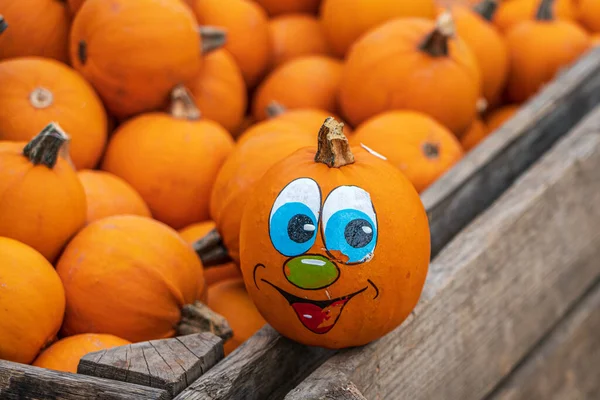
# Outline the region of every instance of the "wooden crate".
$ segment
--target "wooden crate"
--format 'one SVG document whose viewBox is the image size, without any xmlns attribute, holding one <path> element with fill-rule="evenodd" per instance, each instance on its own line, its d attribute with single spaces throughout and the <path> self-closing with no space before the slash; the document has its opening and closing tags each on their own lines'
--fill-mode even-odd
<svg viewBox="0 0 600 400">
<path fill-rule="evenodd" d="M 555 319 L 558 297 L 542 307 L 539 320 L 528 315 L 528 321 L 513 321 L 529 326 L 527 340 L 509 337 L 512 331 L 492 332 L 484 325 L 499 326 L 496 319 L 507 314 L 507 309 L 486 301 L 486 290 L 504 289 L 517 304 L 532 308 L 529 298 L 517 295 L 512 287 L 495 286 L 491 275 L 501 267 L 497 264 L 486 264 L 487 260 L 510 254 L 511 246 L 523 246 L 526 238 L 505 241 L 501 233 L 532 233 L 527 230 L 543 222 L 550 233 L 554 227 L 549 205 L 542 201 L 546 192 L 529 189 L 520 182 L 446 247 L 457 234 L 502 195 L 518 177 L 585 116 L 600 100 L 600 53 L 600 49 L 589 53 L 546 88 L 511 120 L 473 151 L 422 195 L 430 221 L 434 259 L 421 302 L 413 315 L 398 329 L 380 340 L 361 348 L 337 351 L 304 346 L 283 338 L 267 325 L 224 360 L 221 340 L 212 335 L 204 334 L 141 343 L 87 355 L 79 364 L 80 375 L 66 374 L 8 362 L 0 361 L 0 398 L 5 399 L 230 399 L 331 398 L 333 392 L 351 398 L 398 398 L 418 387 L 426 398 L 438 388 L 445 388 L 449 398 L 470 398 L 472 393 L 482 393 L 512 370 L 515 364 Z M 495 345 L 469 365 L 456 364 L 467 360 L 463 349 L 471 349 L 468 335 L 490 335 L 489 342 Z M 507 196 L 509 200 L 506 216 L 497 216 L 487 228 L 480 221 L 506 203 Z M 530 209 L 537 201 L 542 209 L 542 222 L 530 217 L 536 213 Z M 574 275 L 562 294 L 578 288 L 579 277 Z M 581 214 L 575 214 L 573 219 L 575 227 L 585 230 L 589 221 L 580 222 Z M 570 230 L 569 210 L 561 208 L 559 215 Z M 587 242 L 577 235 L 567 242 L 577 241 L 572 249 L 580 249 Z M 490 354 L 500 355 L 501 360 L 493 360 L 494 368 L 481 368 L 490 358 Z M 570 263 L 576 255 L 559 243 L 554 243 L 553 256 L 559 249 L 568 250 Z M 531 273 L 541 273 L 540 262 L 534 258 Z M 589 185 L 573 191 L 579 195 L 594 188 Z M 489 314 L 480 314 L 482 304 L 493 308 Z M 522 256 L 537 256 L 536 252 L 523 250 Z M 544 284 L 543 277 L 533 289 L 540 291 Z M 522 286 L 518 276 L 514 276 L 516 289 Z M 520 380 L 528 379 L 531 373 L 522 372 Z M 453 319 L 447 310 L 459 310 Z M 588 271 L 590 267 L 581 260 L 582 269 Z M 421 360 L 428 353 L 431 359 Z"/>
</svg>

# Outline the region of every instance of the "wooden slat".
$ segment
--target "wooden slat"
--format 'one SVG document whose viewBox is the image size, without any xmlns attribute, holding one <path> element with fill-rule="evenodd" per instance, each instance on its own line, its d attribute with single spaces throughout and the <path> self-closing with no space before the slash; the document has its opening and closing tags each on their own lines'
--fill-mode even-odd
<svg viewBox="0 0 600 400">
<path fill-rule="evenodd" d="M 362 348 L 346 350 L 328 360 L 287 396 L 287 400 L 316 398 L 327 392 L 327 379 L 343 372 L 368 399 L 481 399 L 501 381 L 582 295 L 600 275 L 600 159 L 600 107 L 524 175 L 492 206 L 457 236 L 432 263 L 422 298 L 413 315 L 405 324 L 383 338 Z"/>
<path fill-rule="evenodd" d="M 94 377 L 56 371 L 0 360 L 0 399 L 7 400 L 86 400 L 90 399 L 105 400 L 170 400 L 169 394 L 164 390 Z"/>
<path fill-rule="evenodd" d="M 468 155 L 421 196 L 428 212 L 432 236 L 432 252 L 434 256 L 458 232 L 491 203 L 526 169 L 600 101 L 600 48 L 591 52 L 549 86 L 524 108 L 509 122 Z M 181 398 L 212 399 L 215 393 L 219 393 L 219 399 L 235 399 L 237 393 L 245 392 L 248 400 L 260 400 L 266 398 L 278 398 L 301 381 L 325 360 L 334 355 L 334 351 L 302 346 L 283 339 L 267 326 L 249 340 L 184 391 Z M 294 363 L 281 360 L 293 359 Z"/>
</svg>

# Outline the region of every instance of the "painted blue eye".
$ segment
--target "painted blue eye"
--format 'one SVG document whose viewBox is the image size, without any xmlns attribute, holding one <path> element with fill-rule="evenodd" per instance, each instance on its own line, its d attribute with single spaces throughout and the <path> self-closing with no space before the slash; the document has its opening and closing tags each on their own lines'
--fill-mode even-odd
<svg viewBox="0 0 600 400">
<path fill-rule="evenodd" d="M 274 212 L 271 218 L 270 229 L 270 235 L 272 243 L 277 250 L 284 255 L 290 257 L 302 254 L 309 250 L 315 242 L 317 222 L 315 216 L 308 206 L 302 203 L 296 202 L 284 204 Z"/>
<path fill-rule="evenodd" d="M 325 241 L 328 250 L 338 251 L 348 257 L 347 263 L 357 263 L 367 261 L 372 257 L 376 242 L 377 236 L 377 229 L 375 224 L 367 214 L 361 211 L 354 209 L 343 209 L 334 213 L 328 220 L 325 230 Z"/>
</svg>

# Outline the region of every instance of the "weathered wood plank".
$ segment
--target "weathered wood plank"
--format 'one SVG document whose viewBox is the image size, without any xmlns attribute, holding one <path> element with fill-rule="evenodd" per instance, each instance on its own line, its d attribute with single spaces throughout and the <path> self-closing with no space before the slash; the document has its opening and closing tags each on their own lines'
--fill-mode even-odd
<svg viewBox="0 0 600 400">
<path fill-rule="evenodd" d="M 90 353 L 81 359 L 78 368 L 78 373 L 157 388 L 166 390 L 171 397 L 175 396 L 224 357 L 223 346 L 223 340 L 212 333 L 205 333 L 182 336 L 175 338 L 143 342 Z"/>
<path fill-rule="evenodd" d="M 600 399 L 600 283 L 596 283 L 594 287 L 539 345 L 515 371 L 489 396 L 487 400 L 593 400 Z"/>
<path fill-rule="evenodd" d="M 326 380 L 343 372 L 368 399 L 481 399 L 509 372 L 535 344 L 566 312 L 600 275 L 600 206 L 600 107 L 526 173 L 493 205 L 455 238 L 432 263 L 422 298 L 413 315 L 405 324 L 383 338 L 364 347 L 340 352 L 321 366 L 285 398 L 289 400 L 313 398 L 324 394 L 327 389 Z"/>
<path fill-rule="evenodd" d="M 166 391 L 159 389 L 83 375 L 61 372 L 0 360 L 0 398 L 4 400 L 86 400 L 90 399 L 105 400 L 167 400 L 171 397 Z"/>
</svg>

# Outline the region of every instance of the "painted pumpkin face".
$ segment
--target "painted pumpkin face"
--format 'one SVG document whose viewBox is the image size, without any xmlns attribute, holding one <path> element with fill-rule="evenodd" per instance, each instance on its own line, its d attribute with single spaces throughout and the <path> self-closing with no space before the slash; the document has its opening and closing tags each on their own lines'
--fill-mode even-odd
<svg viewBox="0 0 600 400">
<path fill-rule="evenodd" d="M 241 229 L 241 266 L 247 289 L 258 309 L 268 322 L 284 336 L 305 344 L 333 348 L 341 348 L 365 344 L 384 335 L 398 326 L 407 317 L 418 301 L 426 276 L 430 254 L 429 228 L 424 208 L 412 184 L 391 164 L 363 148 L 349 148 L 338 123 L 328 118 L 319 134 L 319 149 L 315 158 L 315 148 L 301 149 L 269 170 L 257 185 L 245 209 Z"/>
</svg>

